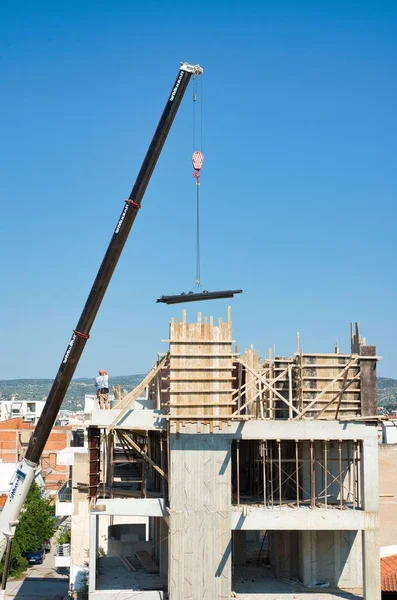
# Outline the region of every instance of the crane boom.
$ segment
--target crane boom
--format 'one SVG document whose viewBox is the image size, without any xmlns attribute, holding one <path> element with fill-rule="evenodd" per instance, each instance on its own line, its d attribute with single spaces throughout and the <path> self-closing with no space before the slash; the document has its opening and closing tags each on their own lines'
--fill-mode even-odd
<svg viewBox="0 0 397 600">
<path fill-rule="evenodd" d="M 163 112 L 131 192 L 124 206 L 113 233 L 108 247 L 76 327 L 68 344 L 41 415 L 29 443 L 24 459 L 18 464 L 7 500 L 0 515 L 0 561 L 3 556 L 8 543 L 13 537 L 21 508 L 25 500 L 34 477 L 35 471 L 80 358 L 83 351 L 91 329 L 122 251 L 139 209 L 145 192 L 190 79 L 192 75 L 200 75 L 204 70 L 198 65 L 192 65 L 182 62 L 177 77 L 169 95 Z"/>
</svg>

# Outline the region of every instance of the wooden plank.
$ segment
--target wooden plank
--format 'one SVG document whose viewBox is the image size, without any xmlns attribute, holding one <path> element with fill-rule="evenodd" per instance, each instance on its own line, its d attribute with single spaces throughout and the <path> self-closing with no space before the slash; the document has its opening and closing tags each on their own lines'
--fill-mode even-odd
<svg viewBox="0 0 397 600">
<path fill-rule="evenodd" d="M 228 402 L 234 389 L 231 385 L 232 380 L 233 357 L 238 356 L 238 352 L 232 352 L 232 332 L 230 315 L 227 324 L 219 320 L 215 326 L 213 318 L 202 318 L 200 312 L 196 323 L 188 323 L 184 312 L 182 321 L 171 321 L 169 338 L 170 350 L 169 377 L 168 385 L 169 397 L 166 402 L 170 412 L 170 417 L 182 421 L 190 419 L 202 423 L 211 422 L 214 417 L 216 425 L 221 415 L 218 414 L 223 405 L 226 419 L 231 415 L 233 405 Z"/>
<path fill-rule="evenodd" d="M 125 415 L 128 411 L 133 403 L 143 392 L 146 387 L 159 372 L 163 368 L 166 361 L 168 354 L 162 358 L 157 366 L 153 366 L 152 368 L 142 382 L 113 407 L 113 409 L 122 409 L 121 412 L 108 428 L 110 432 L 120 421 Z"/>
<path fill-rule="evenodd" d="M 126 443 L 133 447 L 136 452 L 141 455 L 143 459 L 147 462 L 161 475 L 166 479 L 168 480 L 168 478 L 164 471 L 159 467 L 154 462 L 139 446 L 139 445 L 134 442 L 128 435 L 123 436 L 123 437 Z"/>
<path fill-rule="evenodd" d="M 127 558 L 119 554 L 118 557 L 123 564 L 130 572 L 135 571 L 136 571 L 135 567 L 132 564 Z"/>
<path fill-rule="evenodd" d="M 180 394 L 184 395 L 184 394 L 188 395 L 192 394 L 196 395 L 217 394 L 221 394 L 226 393 L 231 394 L 234 390 L 233 388 L 229 389 L 213 389 L 209 388 L 205 389 L 185 389 L 179 390 L 171 388 L 167 389 L 163 389 L 162 392 L 168 392 L 168 391 L 172 394 Z M 208 380 L 204 382 L 208 384 Z"/>
<path fill-rule="evenodd" d="M 170 355 L 172 359 L 175 358 L 189 358 L 193 359 L 210 358 L 229 358 L 239 356 L 239 354 L 237 353 L 220 353 L 206 354 L 202 353 L 198 354 L 192 354 L 182 353 L 184 354 L 177 353 L 173 353 Z M 187 367 L 187 370 L 189 370 L 189 367 Z"/>
<path fill-rule="evenodd" d="M 277 390 L 272 387 L 267 381 L 260 373 L 256 372 L 252 369 L 240 359 L 239 360 L 247 370 L 252 372 L 264 385 L 267 388 L 272 392 L 281 400 L 288 406 L 290 406 L 290 404 L 287 399 L 280 394 L 279 394 Z M 292 405 L 292 410 L 299 415 L 299 411 L 293 406 Z M 233 413 L 233 417 L 235 414 L 237 413 Z"/>
<path fill-rule="evenodd" d="M 201 407 L 205 408 L 206 407 L 227 406 L 235 406 L 237 402 L 233 402 L 211 403 L 202 403 L 191 402 L 182 404 L 178 402 L 174 403 L 170 402 L 170 403 L 165 404 L 162 406 L 176 407 L 174 408 L 187 407 Z"/>
<path fill-rule="evenodd" d="M 225 421 L 234 420 L 249 420 L 255 417 L 248 415 L 241 415 L 235 416 L 228 414 L 211 415 L 207 414 L 205 416 L 205 420 L 215 419 L 218 420 L 227 420 Z M 195 415 L 193 414 L 183 414 L 179 415 L 168 415 L 164 417 L 170 421 L 174 420 L 178 420 L 193 421 L 198 420 L 202 421 L 204 418 L 202 414 Z M 259 420 L 270 420 L 265 418 Z"/>
<path fill-rule="evenodd" d="M 157 573 L 159 572 L 159 568 L 157 564 L 155 563 L 150 555 L 147 551 L 137 551 L 136 553 L 135 551 L 135 556 L 141 565 L 147 572 L 152 574 Z"/>
</svg>

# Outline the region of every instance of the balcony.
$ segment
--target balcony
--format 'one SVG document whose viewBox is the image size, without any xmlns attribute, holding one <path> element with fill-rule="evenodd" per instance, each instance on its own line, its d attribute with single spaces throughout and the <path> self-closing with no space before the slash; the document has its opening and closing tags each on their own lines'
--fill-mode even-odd
<svg viewBox="0 0 397 600">
<path fill-rule="evenodd" d="M 67 483 L 57 492 L 56 509 L 56 516 L 71 516 L 73 513 L 73 504 L 72 489 Z"/>
<path fill-rule="evenodd" d="M 66 567 L 70 567 L 71 562 L 70 559 L 70 544 L 61 544 L 56 546 L 55 563 L 56 568 Z"/>
</svg>

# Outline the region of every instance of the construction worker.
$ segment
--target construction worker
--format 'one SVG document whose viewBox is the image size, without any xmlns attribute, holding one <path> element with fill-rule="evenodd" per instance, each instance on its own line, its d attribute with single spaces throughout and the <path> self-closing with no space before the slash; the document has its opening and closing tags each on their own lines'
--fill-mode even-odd
<svg viewBox="0 0 397 600">
<path fill-rule="evenodd" d="M 103 369 L 98 369 L 99 376 L 95 378 L 95 383 L 97 390 L 97 396 L 99 403 L 99 408 L 102 409 L 109 410 L 109 385 L 108 380 L 109 376 L 107 371 Z"/>
</svg>

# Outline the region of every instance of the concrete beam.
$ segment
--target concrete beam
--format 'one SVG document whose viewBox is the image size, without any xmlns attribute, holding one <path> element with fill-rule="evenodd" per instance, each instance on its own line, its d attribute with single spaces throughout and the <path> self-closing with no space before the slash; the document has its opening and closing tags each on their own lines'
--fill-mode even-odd
<svg viewBox="0 0 397 600">
<path fill-rule="evenodd" d="M 258 507 L 252 508 L 245 507 L 240 506 L 240 508 L 236 507 L 229 512 L 229 522 L 231 530 L 354 530 L 362 530 L 369 526 L 373 526 L 374 515 L 360 510 L 346 510 L 342 511 L 327 509 L 329 510 L 303 508 L 295 509 L 288 508 L 276 509 L 267 509 Z"/>
<path fill-rule="evenodd" d="M 167 517 L 168 513 L 165 509 L 165 500 L 161 498 L 116 498 L 112 499 L 102 499 L 98 500 L 95 506 L 90 510 L 99 516 L 103 515 L 124 516 L 139 516 L 162 517 Z"/>
<path fill-rule="evenodd" d="M 134 429 L 132 428 L 147 430 L 162 430 L 166 429 L 167 422 L 161 411 L 151 410 L 139 410 L 131 409 L 122 417 L 121 421 L 116 428 Z M 96 410 L 91 411 L 89 424 L 93 426 L 101 427 L 105 428 L 110 426 L 121 413 L 121 410 Z"/>
<path fill-rule="evenodd" d="M 215 427 L 213 435 L 220 435 L 232 439 L 261 439 L 274 440 L 278 439 L 285 440 L 353 440 L 370 439 L 377 440 L 377 424 L 332 421 L 308 420 L 251 420 L 249 421 L 230 421 L 220 430 Z M 197 434 L 197 425 L 189 423 L 184 424 L 180 423 L 180 438 L 185 434 Z M 176 426 L 172 424 L 171 432 Z M 203 432 L 205 426 L 202 424 Z"/>
</svg>

